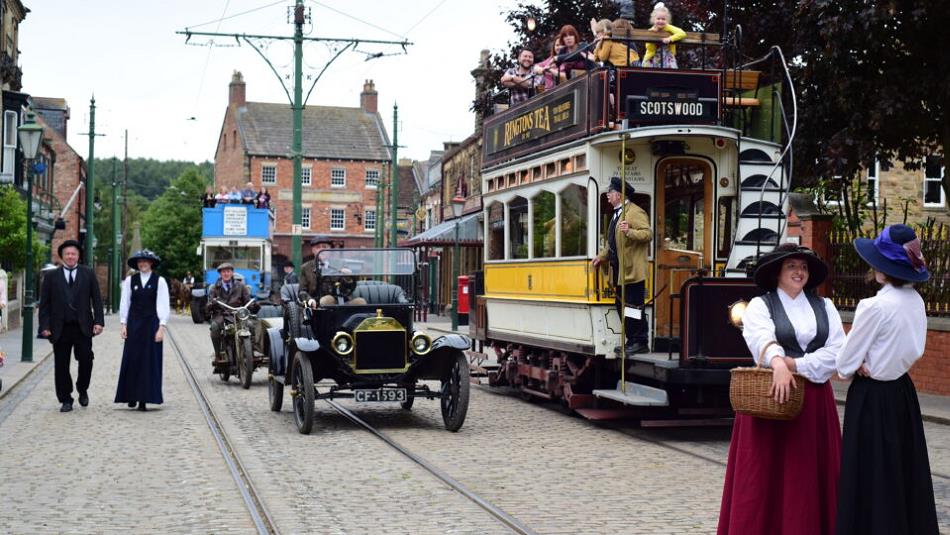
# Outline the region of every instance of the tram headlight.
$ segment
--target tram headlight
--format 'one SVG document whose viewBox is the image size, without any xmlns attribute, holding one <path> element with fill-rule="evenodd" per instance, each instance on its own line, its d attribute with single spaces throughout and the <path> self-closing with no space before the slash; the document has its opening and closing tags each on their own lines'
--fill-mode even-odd
<svg viewBox="0 0 950 535">
<path fill-rule="evenodd" d="M 431 350 L 432 344 L 431 338 L 427 335 L 421 332 L 415 332 L 410 342 L 412 351 L 418 355 L 423 355 L 427 353 Z"/>
<path fill-rule="evenodd" d="M 742 329 L 742 317 L 748 305 L 748 302 L 744 300 L 739 300 L 728 306 L 728 318 L 730 323 L 737 328 Z"/>
<path fill-rule="evenodd" d="M 354 343 L 352 336 L 350 334 L 341 331 L 334 336 L 331 342 L 331 346 L 336 353 L 343 356 L 349 355 L 353 351 Z"/>
</svg>

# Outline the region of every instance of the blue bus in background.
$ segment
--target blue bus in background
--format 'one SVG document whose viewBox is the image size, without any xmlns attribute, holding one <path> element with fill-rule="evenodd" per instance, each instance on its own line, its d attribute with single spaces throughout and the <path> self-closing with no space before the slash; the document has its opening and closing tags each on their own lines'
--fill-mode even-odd
<svg viewBox="0 0 950 535">
<path fill-rule="evenodd" d="M 208 288 L 219 279 L 217 267 L 226 261 L 235 267 L 235 278 L 240 278 L 251 289 L 251 294 L 261 299 L 267 298 L 271 290 L 272 268 L 272 237 L 274 217 L 268 209 L 240 204 L 221 204 L 213 208 L 202 208 L 202 238 L 196 254 L 202 256 L 203 274 L 202 287 L 193 289 L 191 306 L 192 318 L 197 323 L 203 322 L 207 317 Z"/>
</svg>

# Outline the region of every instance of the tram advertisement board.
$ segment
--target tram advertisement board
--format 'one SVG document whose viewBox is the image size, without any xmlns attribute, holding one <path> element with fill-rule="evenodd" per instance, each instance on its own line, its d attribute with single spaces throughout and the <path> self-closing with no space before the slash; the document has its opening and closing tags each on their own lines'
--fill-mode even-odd
<svg viewBox="0 0 950 535">
<path fill-rule="evenodd" d="M 624 96 L 626 116 L 631 124 L 717 124 L 720 112 L 720 72 L 688 71 L 675 71 L 648 69 L 622 69 L 618 77 L 620 81 L 620 94 Z"/>
<path fill-rule="evenodd" d="M 567 129 L 576 125 L 578 121 L 578 89 L 564 93 L 560 92 L 552 93 L 550 98 L 543 98 L 518 108 L 519 113 L 507 116 L 506 120 L 488 126 L 485 138 L 487 155 L 492 155 Z"/>
</svg>

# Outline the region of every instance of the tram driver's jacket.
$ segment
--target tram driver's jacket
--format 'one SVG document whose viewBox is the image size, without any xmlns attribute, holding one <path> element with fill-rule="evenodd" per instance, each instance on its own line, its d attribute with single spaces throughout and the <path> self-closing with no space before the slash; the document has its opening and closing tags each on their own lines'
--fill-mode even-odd
<svg viewBox="0 0 950 535">
<path fill-rule="evenodd" d="M 648 217 L 645 211 L 630 201 L 625 201 L 625 219 L 629 226 L 627 233 L 621 232 L 619 228 L 621 217 L 616 218 L 614 233 L 618 255 L 623 255 L 623 272 L 622 283 L 630 284 L 646 280 L 648 269 L 648 254 L 649 244 L 653 237 Z M 615 268 L 613 262 L 610 262 L 609 245 L 602 249 L 597 257 L 609 265 L 611 270 Z M 608 229 L 608 236 L 611 234 Z"/>
</svg>

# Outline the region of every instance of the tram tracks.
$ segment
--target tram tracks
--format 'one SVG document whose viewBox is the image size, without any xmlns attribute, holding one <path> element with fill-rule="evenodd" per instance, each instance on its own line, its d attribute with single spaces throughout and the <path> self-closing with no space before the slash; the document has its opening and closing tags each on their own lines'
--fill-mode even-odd
<svg viewBox="0 0 950 535">
<path fill-rule="evenodd" d="M 238 489 L 259 535 L 275 535 L 279 534 L 276 524 L 256 489 L 248 472 L 245 468 L 227 435 L 225 430 L 199 384 L 192 368 L 177 342 L 171 329 L 168 329 L 168 338 L 177 357 L 180 365 L 219 450 Z"/>
</svg>

